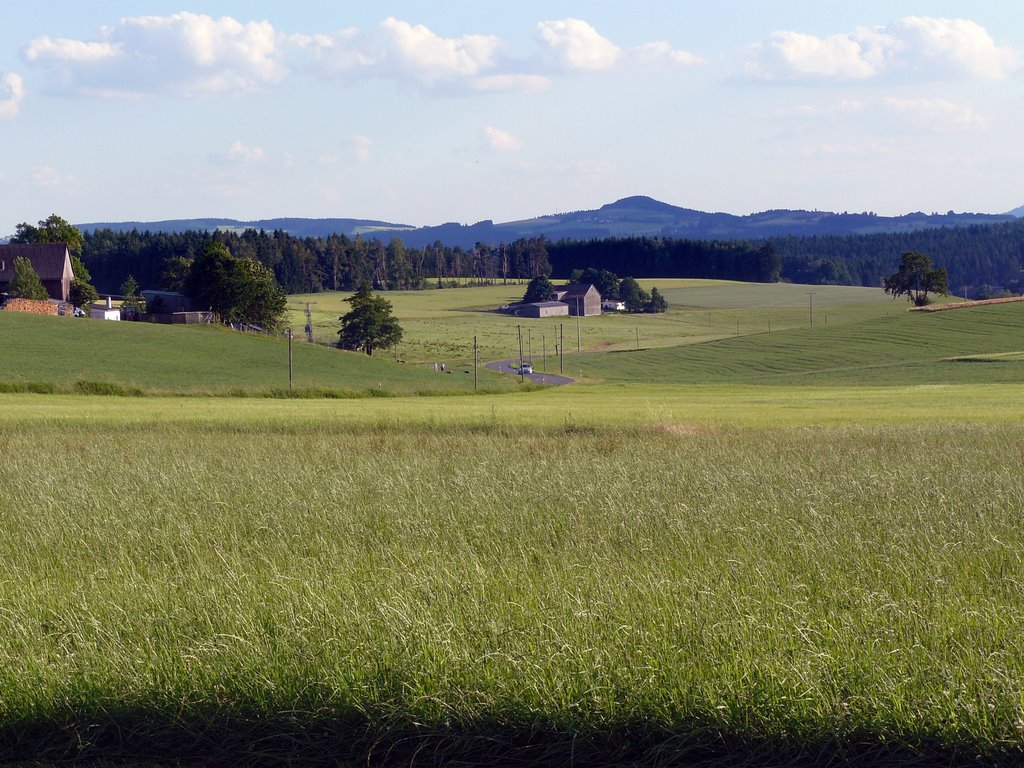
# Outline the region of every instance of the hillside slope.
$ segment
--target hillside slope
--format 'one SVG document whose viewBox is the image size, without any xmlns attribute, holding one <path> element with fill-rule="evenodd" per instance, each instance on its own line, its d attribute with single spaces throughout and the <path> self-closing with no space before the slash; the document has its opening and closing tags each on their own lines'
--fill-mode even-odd
<svg viewBox="0 0 1024 768">
<path fill-rule="evenodd" d="M 47 382 L 65 388 L 79 381 L 107 382 L 153 392 L 227 394 L 262 394 L 288 388 L 288 344 L 282 339 L 242 334 L 212 326 L 178 326 L 41 317 L 0 311 L 0 382 Z M 295 388 L 317 388 L 359 394 L 371 389 L 398 394 L 470 392 L 473 387 L 472 376 L 459 371 L 450 375 L 433 372 L 424 366 L 398 365 L 386 353 L 370 356 L 309 344 L 293 341 L 293 372 Z M 481 386 L 493 389 L 514 386 L 512 379 L 481 373 Z"/>
<path fill-rule="evenodd" d="M 1024 322 L 1024 305 L 1016 303 L 937 313 L 903 313 L 840 325 L 824 325 L 771 333 L 761 333 L 687 346 L 595 355 L 574 355 L 569 369 L 607 382 L 779 384 L 842 385 L 903 385 L 918 384 L 1024 382 L 1024 360 L 1021 356 L 977 357 L 1024 351 L 1020 330 Z M 955 361 L 956 357 L 973 357 L 974 361 Z"/>
</svg>

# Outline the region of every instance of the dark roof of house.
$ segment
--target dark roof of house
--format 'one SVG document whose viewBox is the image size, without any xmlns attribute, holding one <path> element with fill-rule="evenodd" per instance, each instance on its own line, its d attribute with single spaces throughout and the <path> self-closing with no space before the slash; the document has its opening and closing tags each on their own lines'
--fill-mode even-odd
<svg viewBox="0 0 1024 768">
<path fill-rule="evenodd" d="M 34 244 L 0 245 L 0 281 L 8 282 L 14 279 L 14 258 L 19 257 L 28 258 L 41 280 L 62 280 L 64 273 L 65 261 L 68 257 L 68 252 L 66 244 L 59 243 L 55 244 Z"/>
<path fill-rule="evenodd" d="M 565 302 L 559 301 L 546 301 L 542 302 L 535 302 L 524 305 L 525 306 L 533 306 L 541 308 L 557 307 L 566 306 Z"/>
<path fill-rule="evenodd" d="M 595 285 L 589 284 L 570 284 L 556 287 L 555 291 L 559 293 L 564 293 L 564 296 L 573 297 L 577 296 L 582 297 L 588 293 L 592 289 L 596 291 Z"/>
</svg>

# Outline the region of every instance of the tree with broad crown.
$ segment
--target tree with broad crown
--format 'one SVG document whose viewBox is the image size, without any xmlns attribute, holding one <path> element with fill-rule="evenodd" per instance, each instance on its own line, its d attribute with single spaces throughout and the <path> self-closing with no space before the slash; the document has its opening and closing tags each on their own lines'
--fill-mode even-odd
<svg viewBox="0 0 1024 768">
<path fill-rule="evenodd" d="M 900 269 L 885 279 L 883 285 L 885 293 L 892 295 L 894 299 L 904 295 L 917 306 L 924 306 L 930 303 L 929 292 L 944 295 L 948 294 L 948 275 L 945 267 L 935 269 L 929 256 L 916 252 L 908 251 L 902 253 Z"/>
<path fill-rule="evenodd" d="M 549 278 L 545 275 L 538 275 L 530 280 L 526 291 L 522 300 L 525 304 L 550 301 L 554 296 L 554 288 Z"/>
<path fill-rule="evenodd" d="M 342 328 L 338 331 L 339 337 L 338 347 L 347 350 L 361 350 L 371 356 L 375 348 L 391 348 L 400 342 L 404 332 L 392 314 L 392 304 L 382 297 L 374 296 L 368 283 L 364 282 L 354 295 L 345 300 L 352 305 L 352 310 L 340 317 Z"/>
<path fill-rule="evenodd" d="M 33 268 L 29 259 L 22 257 L 14 257 L 14 276 L 8 287 L 8 293 L 11 297 L 38 300 L 47 300 L 49 295 L 42 283 L 40 278 Z"/>
<path fill-rule="evenodd" d="M 185 293 L 201 307 L 208 307 L 225 323 L 235 322 L 261 326 L 265 329 L 275 326 L 284 312 L 287 299 L 270 270 L 262 264 L 248 259 L 236 259 L 222 242 L 211 241 L 192 262 L 185 280 Z"/>
<path fill-rule="evenodd" d="M 619 285 L 619 297 L 625 304 L 627 311 L 632 313 L 643 312 L 650 301 L 650 295 L 642 289 L 635 279 L 631 277 L 624 277 Z"/>
</svg>

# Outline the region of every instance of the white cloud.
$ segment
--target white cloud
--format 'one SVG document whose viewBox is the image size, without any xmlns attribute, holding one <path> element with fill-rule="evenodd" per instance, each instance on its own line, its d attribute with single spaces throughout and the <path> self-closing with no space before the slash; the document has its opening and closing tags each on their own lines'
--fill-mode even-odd
<svg viewBox="0 0 1024 768">
<path fill-rule="evenodd" d="M 766 42 L 754 45 L 749 50 L 748 73 L 766 79 L 814 79 L 865 80 L 887 74 L 924 78 L 957 77 L 996 79 L 1008 76 L 1017 68 L 1018 56 L 1012 49 L 998 46 L 982 26 L 970 20 L 920 17 L 905 17 L 885 27 L 857 29 L 851 33 L 820 37 L 792 31 L 775 32 Z"/>
<path fill-rule="evenodd" d="M 215 18 L 205 15 L 184 12 L 165 17 L 149 16 L 123 18 L 114 26 L 101 28 L 97 40 L 85 41 L 40 37 L 30 43 L 22 53 L 28 63 L 51 68 L 59 73 L 64 84 L 78 90 L 100 94 L 172 91 L 188 94 L 211 93 L 250 89 L 279 82 L 288 73 L 282 62 L 281 42 L 284 38 L 267 21 L 243 23 L 229 17 Z"/>
<path fill-rule="evenodd" d="M 386 59 L 392 69 L 405 76 L 414 78 L 427 85 L 446 79 L 472 77 L 495 65 L 499 38 L 487 35 L 467 35 L 460 38 L 442 38 L 423 25 L 414 25 L 390 17 L 379 25 L 386 44 Z"/>
<path fill-rule="evenodd" d="M 24 96 L 23 80 L 18 74 L 11 73 L 0 76 L 0 119 L 12 119 L 18 115 L 20 103 Z"/>
<path fill-rule="evenodd" d="M 913 55 L 912 64 L 920 69 L 929 69 L 933 67 L 982 79 L 1000 79 L 1010 75 L 1018 66 L 1018 54 L 1010 47 L 999 47 L 984 28 L 971 20 L 918 17 L 907 17 L 898 21 L 894 26 L 900 36 L 906 41 L 908 50 Z"/>
<path fill-rule="evenodd" d="M 366 161 L 370 159 L 371 150 L 370 149 L 373 143 L 371 139 L 362 135 L 357 135 L 352 137 L 351 141 L 354 148 L 356 158 L 360 161 Z"/>
<path fill-rule="evenodd" d="M 26 48 L 24 52 L 24 58 L 31 63 L 66 62 L 97 62 L 118 57 L 121 53 L 118 45 L 105 42 L 88 42 L 61 38 L 54 40 L 47 36 L 43 36 L 32 41 Z"/>
<path fill-rule="evenodd" d="M 665 40 L 646 44 L 630 49 L 628 53 L 629 58 L 643 64 L 659 66 L 670 66 L 687 67 L 702 63 L 702 59 L 693 53 L 673 48 Z"/>
<path fill-rule="evenodd" d="M 892 112 L 899 115 L 907 122 L 915 127 L 939 133 L 984 131 L 990 127 L 990 121 L 979 113 L 971 106 L 959 105 L 944 99 L 913 99 L 887 98 L 884 103 Z"/>
<path fill-rule="evenodd" d="M 505 131 L 492 126 L 489 126 L 484 129 L 484 134 L 489 146 L 493 151 L 503 153 L 516 152 L 522 149 L 523 144 L 520 139 Z"/>
<path fill-rule="evenodd" d="M 231 145 L 228 151 L 227 156 L 228 160 L 232 162 L 244 164 L 256 162 L 263 160 L 265 154 L 263 149 L 259 147 L 251 147 L 247 146 L 240 140 L 235 140 Z"/>
<path fill-rule="evenodd" d="M 368 35 L 354 29 L 347 29 L 330 36 L 321 35 L 299 39 L 295 44 L 311 55 L 315 70 L 324 76 L 354 79 L 372 77 L 389 79 L 423 89 L 446 92 L 534 92 L 548 88 L 551 83 L 546 76 L 516 71 L 518 65 L 499 56 L 502 45 L 499 38 L 489 35 L 467 35 L 457 38 L 443 38 L 424 25 L 414 25 L 390 16 Z"/>
<path fill-rule="evenodd" d="M 76 183 L 77 179 L 73 176 L 69 174 L 62 174 L 56 169 L 51 166 L 46 165 L 32 167 L 31 176 L 32 183 L 39 187 L 48 188 L 55 188 L 72 186 Z"/>
<path fill-rule="evenodd" d="M 540 22 L 537 27 L 540 40 L 557 55 L 564 65 L 570 69 L 588 71 L 597 71 L 607 69 L 615 65 L 622 55 L 621 48 L 599 34 L 594 27 L 582 20 L 571 18 L 561 20 Z"/>
</svg>

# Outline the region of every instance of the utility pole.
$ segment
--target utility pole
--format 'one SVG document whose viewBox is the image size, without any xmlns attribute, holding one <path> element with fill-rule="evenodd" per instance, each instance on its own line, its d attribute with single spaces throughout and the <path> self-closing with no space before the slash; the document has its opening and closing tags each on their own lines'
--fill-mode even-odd
<svg viewBox="0 0 1024 768">
<path fill-rule="evenodd" d="M 478 348 L 477 337 L 475 334 L 474 339 L 474 391 L 476 391 L 478 387 L 478 367 L 479 357 Z"/>
<path fill-rule="evenodd" d="M 546 335 L 542 334 L 542 340 L 543 362 L 543 369 L 546 374 L 546 368 Z"/>
<path fill-rule="evenodd" d="M 564 344 L 564 324 L 559 324 L 560 336 L 561 336 L 559 346 L 558 344 L 559 354 L 559 370 L 560 374 L 563 373 Z"/>
<path fill-rule="evenodd" d="M 291 390 L 293 385 L 293 367 L 292 344 L 293 335 L 291 327 L 287 329 L 288 348 L 288 356 L 289 378 L 289 390 Z"/>
<path fill-rule="evenodd" d="M 524 378 L 523 367 L 523 342 L 521 330 L 521 325 L 517 326 L 518 330 L 519 340 L 519 359 L 520 363 L 519 368 L 519 373 L 522 379 Z"/>
<path fill-rule="evenodd" d="M 528 328 L 528 359 L 532 362 L 533 357 L 532 348 L 532 329 Z"/>
<path fill-rule="evenodd" d="M 576 300 L 576 307 L 577 311 L 576 315 L 577 319 L 577 334 L 578 338 L 577 351 L 580 352 L 581 350 L 581 344 L 580 321 L 580 315 L 579 298 L 577 295 Z"/>
<path fill-rule="evenodd" d="M 813 296 L 815 292 L 807 292 L 809 299 L 809 323 L 813 328 Z"/>
<path fill-rule="evenodd" d="M 636 337 L 636 349 L 638 350 L 640 349 L 639 338 L 639 333 L 638 326 L 635 327 Z"/>
</svg>

